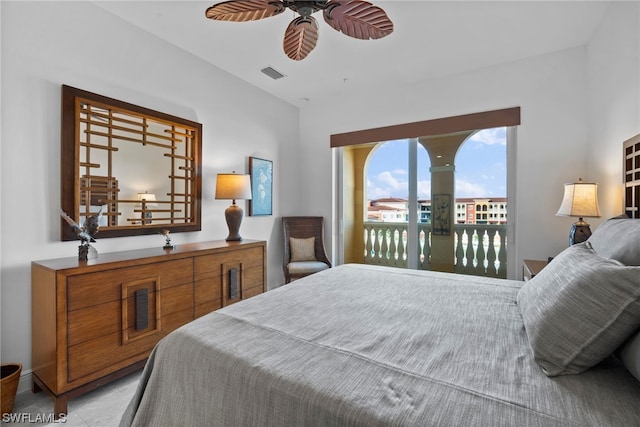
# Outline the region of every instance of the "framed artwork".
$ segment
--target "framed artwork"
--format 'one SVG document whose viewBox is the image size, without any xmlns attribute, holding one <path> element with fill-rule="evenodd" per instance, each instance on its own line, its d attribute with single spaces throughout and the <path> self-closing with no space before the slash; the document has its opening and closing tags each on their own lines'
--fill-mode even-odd
<svg viewBox="0 0 640 427">
<path fill-rule="evenodd" d="M 252 198 L 249 202 L 249 216 L 272 215 L 272 197 L 273 175 L 273 161 L 262 159 L 254 157 L 249 157 L 249 165 L 251 180 Z"/>
<path fill-rule="evenodd" d="M 432 209 L 432 218 L 433 228 L 432 233 L 435 235 L 450 235 L 451 231 L 451 194 L 435 194 L 433 198 Z"/>
</svg>

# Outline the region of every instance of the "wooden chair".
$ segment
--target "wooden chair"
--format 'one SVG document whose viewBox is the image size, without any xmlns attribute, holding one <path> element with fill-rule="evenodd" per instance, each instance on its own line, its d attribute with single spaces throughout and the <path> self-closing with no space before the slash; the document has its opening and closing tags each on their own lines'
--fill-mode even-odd
<svg viewBox="0 0 640 427">
<path fill-rule="evenodd" d="M 323 217 L 297 216 L 282 218 L 284 240 L 283 265 L 285 279 L 285 283 L 289 283 L 293 280 L 330 268 L 331 264 L 326 254 L 323 237 L 324 233 L 323 221 Z"/>
</svg>

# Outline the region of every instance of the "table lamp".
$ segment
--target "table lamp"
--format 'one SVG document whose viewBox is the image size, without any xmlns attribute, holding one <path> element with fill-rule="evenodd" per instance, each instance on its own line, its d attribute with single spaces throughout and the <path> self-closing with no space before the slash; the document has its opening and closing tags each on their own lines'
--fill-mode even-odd
<svg viewBox="0 0 640 427">
<path fill-rule="evenodd" d="M 564 184 L 564 196 L 560 207 L 556 215 L 578 217 L 579 219 L 576 223 L 572 224 L 569 235 L 569 245 L 586 241 L 592 234 L 588 223 L 583 220 L 584 217 L 600 217 L 600 214 L 597 197 L 597 183 L 584 183 L 580 177 L 578 183 L 572 183 Z"/>
<path fill-rule="evenodd" d="M 153 193 L 149 193 L 146 191 L 143 193 L 137 193 L 137 199 L 141 202 L 134 206 L 141 208 L 141 218 L 143 224 L 151 224 L 153 215 L 151 211 L 147 209 L 151 207 L 156 207 L 159 205 L 156 203 L 156 195 Z"/>
<path fill-rule="evenodd" d="M 233 200 L 232 205 L 225 210 L 225 216 L 229 231 L 226 241 L 239 241 L 243 239 L 238 232 L 242 221 L 243 211 L 235 202 L 236 199 L 252 199 L 250 175 L 238 174 L 234 172 L 230 174 L 217 174 L 215 199 L 222 199 Z"/>
</svg>

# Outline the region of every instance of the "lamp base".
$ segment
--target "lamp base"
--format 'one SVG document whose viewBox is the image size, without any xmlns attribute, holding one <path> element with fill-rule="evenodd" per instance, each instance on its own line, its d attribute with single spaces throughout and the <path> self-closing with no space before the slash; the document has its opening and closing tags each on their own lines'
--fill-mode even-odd
<svg viewBox="0 0 640 427">
<path fill-rule="evenodd" d="M 242 239 L 239 233 L 239 229 L 242 221 L 243 215 L 243 210 L 234 203 L 225 210 L 225 218 L 228 226 L 229 232 L 229 236 L 224 240 L 229 241 L 241 241 Z"/>
<path fill-rule="evenodd" d="M 591 236 L 592 232 L 591 232 L 589 224 L 584 221 L 581 217 L 578 222 L 572 224 L 569 235 L 569 244 L 571 245 L 584 242 Z"/>
</svg>

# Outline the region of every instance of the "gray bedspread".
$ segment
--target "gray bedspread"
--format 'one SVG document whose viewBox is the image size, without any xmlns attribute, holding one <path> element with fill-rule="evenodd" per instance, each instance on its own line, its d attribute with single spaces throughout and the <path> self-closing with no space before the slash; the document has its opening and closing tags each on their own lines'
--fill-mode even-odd
<svg viewBox="0 0 640 427">
<path fill-rule="evenodd" d="M 548 378 L 534 361 L 515 298 L 521 282 L 460 275 L 358 265 L 344 265 L 316 274 L 204 316 L 175 331 L 160 342 L 149 359 L 137 391 L 121 421 L 121 426 L 390 426 L 640 426 L 640 384 L 613 357 L 580 375 Z"/>
</svg>

